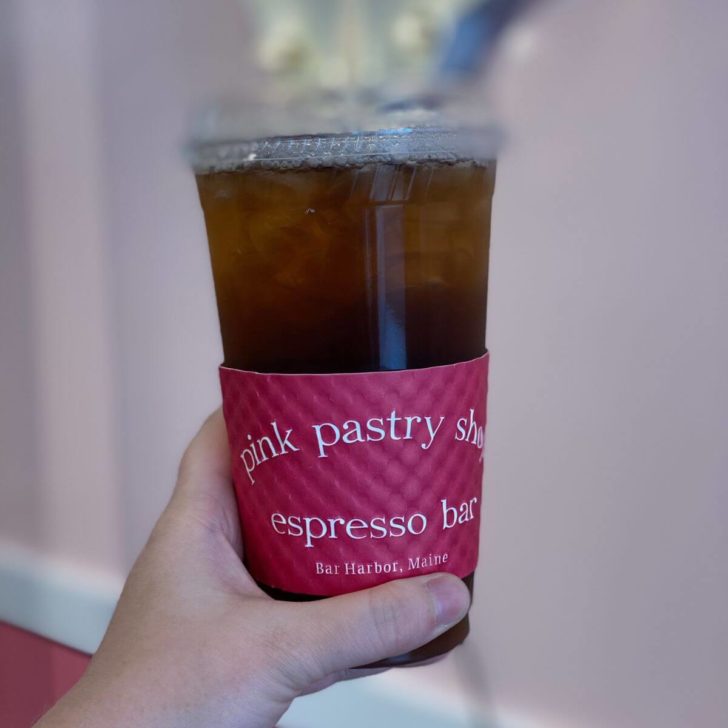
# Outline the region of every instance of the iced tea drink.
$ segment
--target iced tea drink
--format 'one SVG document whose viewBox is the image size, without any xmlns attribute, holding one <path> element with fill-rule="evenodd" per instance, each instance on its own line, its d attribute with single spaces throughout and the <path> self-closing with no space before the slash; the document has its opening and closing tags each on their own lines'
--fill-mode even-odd
<svg viewBox="0 0 728 728">
<path fill-rule="evenodd" d="M 290 374 L 327 374 L 416 370 L 471 361 L 484 356 L 491 210 L 496 164 L 491 154 L 450 147 L 448 134 L 421 131 L 416 139 L 382 136 L 364 145 L 353 136 L 271 140 L 213 159 L 197 161 L 195 172 L 208 235 L 221 327 L 225 367 L 248 372 Z M 467 618 L 433 642 L 410 654 L 393 658 L 386 664 L 408 664 L 439 655 L 462 641 L 468 633 Z M 260 583 L 275 598 L 291 600 L 312 599 L 326 594 L 299 593 Z M 461 575 L 472 592 L 473 573 Z M 363 483 L 351 482 L 351 488 L 365 487 Z"/>
</svg>

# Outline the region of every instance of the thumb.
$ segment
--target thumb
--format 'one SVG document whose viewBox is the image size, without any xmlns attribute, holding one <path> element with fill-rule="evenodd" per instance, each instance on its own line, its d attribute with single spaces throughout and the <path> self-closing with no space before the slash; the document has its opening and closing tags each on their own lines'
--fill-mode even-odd
<svg viewBox="0 0 728 728">
<path fill-rule="evenodd" d="M 393 581 L 370 589 L 318 601 L 298 605 L 298 632 L 306 642 L 301 653 L 313 661 L 315 665 L 308 664 L 321 677 L 348 668 L 366 665 L 410 651 L 430 641 L 449 629 L 466 615 L 470 605 L 470 594 L 462 580 L 451 574 L 437 573 L 424 576 Z"/>
</svg>

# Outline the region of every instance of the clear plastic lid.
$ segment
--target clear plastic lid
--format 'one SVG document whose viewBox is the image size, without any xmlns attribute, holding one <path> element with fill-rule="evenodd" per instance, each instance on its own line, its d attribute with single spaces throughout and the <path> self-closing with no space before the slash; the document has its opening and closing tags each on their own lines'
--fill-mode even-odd
<svg viewBox="0 0 728 728">
<path fill-rule="evenodd" d="M 447 125 L 440 114 L 429 111 L 381 113 L 369 120 L 369 128 L 360 123 L 361 129 L 355 128 L 343 119 L 318 114 L 308 118 L 299 114 L 282 117 L 277 113 L 266 123 L 260 114 L 241 113 L 218 107 L 208 115 L 198 126 L 186 151 L 188 160 L 196 173 L 255 167 L 278 169 L 360 166 L 366 163 L 419 163 L 427 161 L 444 163 L 471 162 L 486 162 L 495 159 L 502 142 L 502 134 L 495 124 L 487 123 L 477 126 Z"/>
<path fill-rule="evenodd" d="M 475 0 L 295 0 L 242 0 L 245 7 L 254 9 L 260 65 L 266 72 L 262 86 L 242 99 L 212 107 L 196 118 L 187 149 L 187 157 L 196 173 L 252 167 L 287 169 L 302 167 L 359 165 L 370 162 L 415 163 L 430 160 L 446 163 L 494 160 L 502 136 L 488 117 L 485 104 L 476 89 L 444 73 L 445 60 L 469 11 L 480 6 Z M 471 37 L 470 48 L 474 55 L 481 43 Z"/>
</svg>

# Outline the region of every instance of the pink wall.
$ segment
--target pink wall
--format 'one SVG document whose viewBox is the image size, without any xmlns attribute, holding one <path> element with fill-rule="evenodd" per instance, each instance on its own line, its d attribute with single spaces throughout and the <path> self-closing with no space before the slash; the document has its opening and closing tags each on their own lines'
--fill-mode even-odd
<svg viewBox="0 0 728 728">
<path fill-rule="evenodd" d="M 500 164 L 495 210 L 489 336 L 493 359 L 483 556 L 477 583 L 473 639 L 452 660 L 416 673 L 414 679 L 439 690 L 532 715 L 544 724 L 627 728 L 728 724 L 725 676 L 728 672 L 727 490 L 728 323 L 728 186 L 727 5 L 721 0 L 669 0 L 617 0 L 608 4 L 555 0 L 534 14 L 504 49 L 490 92 L 512 138 Z M 0 3 L 0 34 L 17 23 L 22 31 L 0 46 L 2 95 L 18 102 L 0 105 L 3 166 L 24 182 L 20 191 L 0 175 L 3 235 L 0 287 L 4 350 L 0 363 L 0 537 L 122 574 L 126 571 L 170 491 L 180 451 L 206 411 L 218 400 L 215 368 L 220 354 L 203 230 L 192 180 L 178 152 L 187 111 L 202 98 L 252 82 L 242 70 L 249 51 L 247 27 L 232 0 L 163 0 L 152 4 L 86 0 Z"/>
</svg>

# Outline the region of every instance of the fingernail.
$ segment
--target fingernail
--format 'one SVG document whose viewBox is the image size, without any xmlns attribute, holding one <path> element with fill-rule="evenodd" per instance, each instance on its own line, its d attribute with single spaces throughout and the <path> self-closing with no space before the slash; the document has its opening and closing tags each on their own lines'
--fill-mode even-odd
<svg viewBox="0 0 728 728">
<path fill-rule="evenodd" d="M 470 599 L 468 591 L 463 582 L 448 575 L 440 574 L 433 577 L 426 582 L 426 586 L 432 596 L 436 609 L 437 622 L 439 626 L 447 626 L 457 623 L 467 614 L 470 604 Z"/>
</svg>

